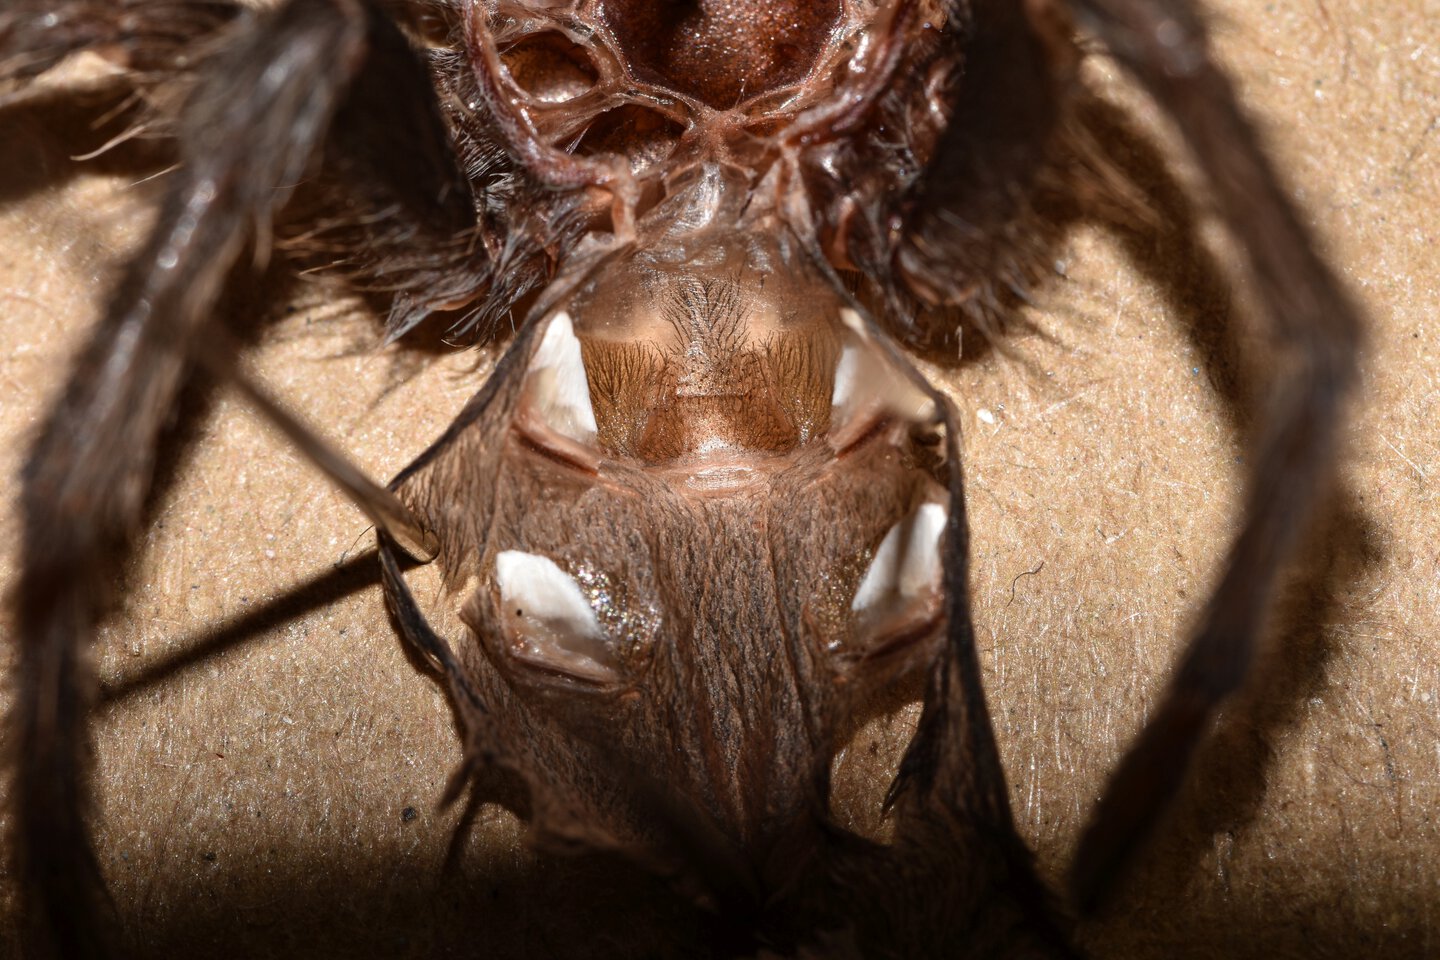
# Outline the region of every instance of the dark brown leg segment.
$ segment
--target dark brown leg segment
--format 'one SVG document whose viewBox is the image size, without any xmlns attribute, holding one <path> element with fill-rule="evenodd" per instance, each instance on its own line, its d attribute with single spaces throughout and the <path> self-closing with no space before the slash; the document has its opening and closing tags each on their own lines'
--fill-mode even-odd
<svg viewBox="0 0 1440 960">
<path fill-rule="evenodd" d="M 1353 302 L 1318 255 L 1240 109 L 1230 83 L 1210 59 L 1202 26 L 1190 4 L 1179 0 L 1083 0 L 1074 4 L 1083 24 L 1095 32 L 1174 120 L 1208 179 L 1210 189 L 1247 258 L 1277 351 L 1276 375 L 1258 433 L 1244 520 L 1221 577 L 1163 701 L 1113 778 L 1082 841 L 1070 879 L 1072 895 L 1086 909 L 1098 906 L 1179 788 L 1193 752 L 1220 703 L 1243 682 L 1253 659 L 1255 643 L 1280 570 L 1290 557 L 1333 468 L 1337 419 L 1343 397 L 1354 379 L 1361 324 Z"/>
<path fill-rule="evenodd" d="M 0 101 L 10 88 L 49 69 L 73 52 L 91 48 L 141 73 L 186 73 L 181 56 L 194 50 L 194 42 L 223 28 L 240 14 L 243 6 L 230 0 L 66 0 L 60 3 L 43 0 L 8 0 L 0 14 Z"/>
<path fill-rule="evenodd" d="M 957 424 L 948 406 L 938 394 L 934 397 L 943 412 L 948 469 L 949 517 L 943 540 L 943 581 L 947 621 L 947 645 L 932 671 L 917 732 L 908 748 L 889 798 L 897 813 L 895 852 L 907 871 L 935 876 L 937 882 L 924 894 L 967 914 L 954 933 L 968 941 L 966 956 L 1073 957 L 1055 920 L 1048 893 L 1034 872 L 1031 854 L 1016 833 L 1004 774 L 984 692 L 970 604 L 968 522 Z"/>
<path fill-rule="evenodd" d="M 425 74 L 387 20 L 355 0 L 295 0 L 239 29 L 231 44 L 205 66 L 177 123 L 181 158 L 154 231 L 123 277 L 109 307 L 35 443 L 23 476 L 22 569 L 13 595 L 20 650 L 10 741 L 16 746 L 15 823 L 20 881 L 35 952 L 75 957 L 106 955 L 114 950 L 104 889 L 86 826 L 90 741 L 86 720 L 96 685 L 85 651 L 117 572 L 130 553 L 151 481 L 157 443 L 188 370 L 187 348 L 205 332 L 224 281 L 256 229 L 266 230 L 272 214 L 312 167 L 356 72 L 372 70 L 407 83 L 394 96 L 410 94 Z M 400 212 L 420 222 L 448 221 L 467 199 L 461 194 L 444 203 L 434 180 L 412 176 L 396 194 L 413 201 Z M 425 126 L 428 105 L 432 137 L 445 137 L 427 85 L 424 100 L 415 100 L 411 123 Z M 382 157 L 370 165 L 381 175 L 388 170 Z M 454 179 L 453 171 L 440 171 L 435 180 Z"/>
<path fill-rule="evenodd" d="M 945 96 L 952 116 L 926 169 L 905 200 L 903 239 L 895 255 L 895 267 L 908 286 L 923 300 L 932 303 L 966 303 L 974 299 L 993 300 L 989 286 L 1019 289 L 1028 285 L 1035 231 L 1026 216 L 1038 183 L 1054 159 L 1055 141 L 1077 57 L 1069 38 L 1070 27 L 1048 2 L 1024 4 L 1010 0 L 984 0 L 971 5 L 971 22 L 956 24 L 947 39 L 961 65 Z"/>
</svg>

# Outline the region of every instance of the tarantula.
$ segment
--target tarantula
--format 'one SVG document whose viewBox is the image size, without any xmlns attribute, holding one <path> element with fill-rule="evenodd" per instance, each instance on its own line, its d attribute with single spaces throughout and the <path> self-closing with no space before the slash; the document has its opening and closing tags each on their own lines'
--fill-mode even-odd
<svg viewBox="0 0 1440 960">
<path fill-rule="evenodd" d="M 1174 793 L 1217 705 L 1243 680 L 1276 576 L 1304 527 L 1330 463 L 1336 410 L 1352 377 L 1359 319 L 1291 209 L 1207 48 L 1196 10 L 1181 0 L 699 0 L 645 3 L 640 0 L 287 0 L 261 13 L 229 0 L 21 0 L 0 12 L 0 79 L 14 87 L 83 49 L 128 67 L 148 107 L 147 128 L 173 137 L 180 157 L 159 216 L 35 442 L 23 480 L 23 565 L 14 598 L 19 647 L 14 828 L 24 895 L 39 938 L 65 956 L 107 953 L 106 900 L 85 825 L 90 674 L 83 658 L 114 572 L 132 551 L 161 431 L 182 385 L 196 368 L 232 381 L 376 522 L 386 595 L 402 635 L 447 685 L 465 740 L 459 788 L 501 771 L 524 785 L 533 838 L 547 848 L 617 852 L 645 866 L 725 920 L 721 952 L 802 955 L 1071 956 L 1063 915 L 1039 882 L 1013 825 L 978 668 L 967 590 L 967 532 L 957 424 L 948 401 L 919 374 L 909 356 L 954 349 L 963 322 L 989 331 L 1043 274 L 1046 212 L 1083 186 L 1085 155 L 1074 128 L 1080 26 L 1100 40 L 1177 123 L 1247 259 L 1280 356 L 1240 533 L 1166 697 L 1109 785 L 1078 852 L 1069 892 L 1082 910 L 1100 902 Z M 445 433 L 384 489 L 370 482 L 244 378 L 210 310 L 248 250 L 261 259 L 275 241 L 297 263 L 324 263 L 388 302 L 391 337 L 440 322 L 457 343 L 495 342 L 511 314 L 522 318 L 494 374 Z M 842 830 L 828 813 L 830 763 L 854 717 L 882 687 L 923 676 L 924 709 L 888 797 L 894 837 L 884 845 Z M 403 577 L 402 554 L 440 564 L 450 606 L 423 610 Z"/>
</svg>

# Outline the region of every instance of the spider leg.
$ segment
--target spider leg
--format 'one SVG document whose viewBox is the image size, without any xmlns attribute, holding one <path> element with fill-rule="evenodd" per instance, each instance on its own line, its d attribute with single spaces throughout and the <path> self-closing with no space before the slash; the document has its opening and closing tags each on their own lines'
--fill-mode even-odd
<svg viewBox="0 0 1440 960">
<path fill-rule="evenodd" d="M 96 684 L 84 647 L 102 614 L 112 582 L 132 547 L 152 478 L 157 443 L 190 366 L 185 355 L 212 325 L 212 307 L 253 230 L 261 229 L 313 164 L 356 75 L 391 78 L 390 97 L 414 94 L 425 75 L 385 17 L 356 0 L 293 0 L 245 27 L 206 65 L 177 123 L 182 164 L 170 183 L 155 229 L 127 270 L 32 448 L 22 479 L 22 565 L 13 596 L 19 649 L 11 734 L 17 749 L 14 797 L 19 883 L 35 946 L 67 957 L 109 953 L 109 906 L 87 829 L 89 737 L 86 720 Z M 396 195 L 415 209 L 405 211 L 421 222 L 449 222 L 466 197 L 439 200 L 431 170 L 422 164 Z M 432 112 L 412 109 L 409 126 L 432 126 L 431 146 L 445 137 L 426 85 Z M 379 175 L 387 170 L 383 157 L 371 163 Z"/>
<path fill-rule="evenodd" d="M 410 557 L 423 562 L 432 561 L 438 552 L 438 543 L 433 535 L 421 527 L 391 491 L 377 484 L 343 454 L 320 438 L 312 429 L 293 415 L 239 369 L 234 362 L 234 347 L 220 331 L 212 331 L 212 336 L 192 346 L 194 360 L 217 379 L 230 381 L 262 417 L 278 430 L 386 535 Z"/>
<path fill-rule="evenodd" d="M 958 425 L 947 399 L 932 391 L 944 430 L 949 512 L 942 549 L 947 642 L 929 677 L 921 718 L 886 802 L 897 811 L 895 848 L 902 863 L 933 865 L 930 875 L 953 886 L 935 899 L 971 906 L 964 933 L 975 940 L 974 955 L 1001 955 L 1001 948 L 1026 956 L 1073 957 L 1055 921 L 1049 894 L 1034 871 L 1031 854 L 1015 829 L 1005 777 L 986 701 L 976 643 L 969 591 L 969 535 Z"/>
<path fill-rule="evenodd" d="M 944 422 L 949 494 L 949 513 L 942 544 L 947 643 L 929 679 L 921 720 L 886 802 L 894 806 L 913 793 L 913 802 L 928 803 L 932 794 L 940 793 L 948 802 L 964 808 L 964 815 L 992 830 L 1014 832 L 1003 770 L 994 739 L 979 669 L 969 591 L 969 534 L 962 464 L 959 459 L 957 426 L 948 402 L 936 394 Z"/>
<path fill-rule="evenodd" d="M 984 287 L 998 283 L 1021 289 L 1028 285 L 1027 249 L 1034 244 L 1025 214 L 1037 184 L 1053 160 L 1055 137 L 1062 120 L 1065 87 L 1071 82 L 1078 57 L 1069 41 L 1069 26 L 1048 3 L 975 3 L 969 27 L 946 34 L 964 65 L 963 74 L 945 94 L 951 117 L 924 172 L 903 200 L 902 240 L 892 256 L 894 267 L 911 291 L 929 303 L 963 304 L 983 294 Z"/>
<path fill-rule="evenodd" d="M 1239 106 L 1230 83 L 1209 58 L 1204 32 L 1192 5 L 1181 0 L 1076 0 L 1077 13 L 1173 119 L 1207 177 L 1231 231 L 1245 252 L 1278 357 L 1278 371 L 1258 433 L 1242 528 L 1230 550 L 1222 574 L 1160 706 L 1116 772 L 1083 837 L 1070 877 L 1072 895 L 1087 910 L 1099 906 L 1180 786 L 1194 750 L 1219 704 L 1245 680 L 1279 570 L 1292 555 L 1331 473 L 1341 403 L 1354 378 L 1362 323 L 1350 298 L 1317 253 Z"/>
<path fill-rule="evenodd" d="M 184 71 L 184 55 L 193 50 L 196 40 L 213 34 L 237 18 L 244 6 L 231 0 L 68 0 L 58 3 L 41 0 L 9 0 L 0 15 L 0 102 L 10 90 L 54 66 L 70 54 L 85 49 L 96 50 L 134 70 L 147 73 Z"/>
</svg>

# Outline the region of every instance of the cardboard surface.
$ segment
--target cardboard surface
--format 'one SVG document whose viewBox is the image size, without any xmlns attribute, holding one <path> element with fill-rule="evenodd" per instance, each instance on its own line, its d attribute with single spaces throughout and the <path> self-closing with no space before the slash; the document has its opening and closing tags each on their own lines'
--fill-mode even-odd
<svg viewBox="0 0 1440 960">
<path fill-rule="evenodd" d="M 1440 402 L 1440 229 L 1440 5 L 1427 0 L 1380 11 L 1354 0 L 1228 0 L 1216 8 L 1215 39 L 1295 196 L 1372 320 L 1361 389 L 1344 432 L 1349 447 L 1327 521 L 1286 587 L 1260 676 L 1224 715 L 1168 828 L 1112 916 L 1080 929 L 1095 957 L 1420 957 L 1440 953 L 1440 656 L 1440 518 L 1436 512 Z M 275 618 L 204 647 L 206 631 L 239 620 L 369 548 L 365 521 L 223 390 L 181 417 L 192 445 L 171 455 L 142 558 L 128 575 L 123 601 L 95 647 L 101 678 L 120 694 L 97 717 L 101 860 L 130 931 L 147 956 L 194 950 L 237 956 L 585 955 L 605 945 L 583 939 L 588 918 L 638 909 L 610 883 L 524 852 L 521 825 L 500 808 L 482 808 L 451 872 L 441 870 L 459 810 L 435 808 L 460 751 L 444 696 L 405 656 L 365 570 L 299 595 L 317 609 Z M 1224 246 L 1191 248 L 1175 208 L 1159 203 L 1149 241 L 1124 244 L 1096 224 L 1079 224 L 1056 254 L 1063 272 L 1030 312 L 1040 330 L 945 372 L 962 413 L 975 543 L 974 590 L 987 681 L 1017 818 L 1047 877 L 1058 877 L 1107 774 L 1153 704 L 1228 542 L 1243 481 L 1245 397 L 1265 384 L 1257 327 L 1232 303 Z M 99 145 L 79 113 L 44 103 L 0 117 L 0 391 L 0 472 L 14 478 L 31 432 L 95 311 L 117 260 L 144 230 L 146 201 L 126 184 L 152 172 L 122 152 L 87 164 L 66 157 Z M 243 309 L 273 318 L 249 361 L 256 374 L 378 477 L 389 477 L 427 445 L 482 382 L 486 358 L 374 347 L 376 329 L 361 305 L 326 288 L 304 288 L 290 311 L 263 292 Z M 840 804 L 858 826 L 875 826 L 874 807 L 915 710 L 909 706 L 861 731 L 839 762 Z M 1121 87 L 1112 95 L 1153 142 L 1167 141 L 1144 101 Z M 0 518 L 0 580 L 15 571 L 16 517 Z M 1207 242 L 1217 237 L 1202 200 L 1197 213 Z M 170 657 L 197 650 L 181 669 L 163 669 Z"/>
</svg>

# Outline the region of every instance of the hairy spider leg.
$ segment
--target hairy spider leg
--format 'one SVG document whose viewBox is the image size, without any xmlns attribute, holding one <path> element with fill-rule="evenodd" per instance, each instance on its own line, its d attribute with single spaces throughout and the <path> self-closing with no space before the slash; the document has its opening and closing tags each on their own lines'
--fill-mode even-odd
<svg viewBox="0 0 1440 960">
<path fill-rule="evenodd" d="M 1211 60 L 1202 26 L 1192 4 L 1178 0 L 1076 0 L 1074 8 L 1174 121 L 1209 181 L 1230 230 L 1244 250 L 1279 362 L 1256 438 L 1242 526 L 1228 554 L 1223 571 L 1162 702 L 1114 774 L 1081 841 L 1069 878 L 1071 896 L 1085 910 L 1099 909 L 1179 789 L 1193 753 L 1217 708 L 1246 678 L 1279 572 L 1291 557 L 1334 470 L 1338 420 L 1345 395 L 1354 382 L 1362 322 L 1352 300 L 1319 255 L 1238 105 L 1231 83 Z"/>
<path fill-rule="evenodd" d="M 357 76 L 369 90 L 385 84 L 411 107 L 411 127 L 424 132 L 418 144 L 435 163 L 419 165 L 394 192 L 402 214 L 422 223 L 463 224 L 468 201 L 450 156 L 427 76 L 387 17 L 358 0 L 292 0 L 277 10 L 244 23 L 235 41 L 205 66 L 181 118 L 178 131 L 183 163 L 171 182 L 156 226 L 127 271 L 33 447 L 23 478 L 22 566 L 14 594 L 20 653 L 11 735 L 26 746 L 17 759 L 15 832 L 22 890 L 34 945 L 66 957 L 105 956 L 115 945 L 111 911 L 84 819 L 90 804 L 87 719 L 96 683 L 85 653 L 114 578 L 133 547 L 152 478 L 156 448 L 180 388 L 190 373 L 189 348 L 212 329 L 213 305 L 251 235 L 262 250 L 269 219 L 312 166 Z M 369 166 L 379 176 L 395 168 L 378 155 Z M 384 135 L 363 138 L 387 151 Z M 42 21 L 63 28 L 71 21 L 60 17 Z"/>
</svg>

